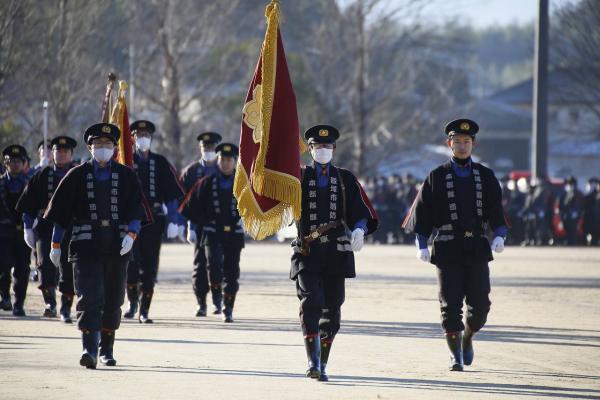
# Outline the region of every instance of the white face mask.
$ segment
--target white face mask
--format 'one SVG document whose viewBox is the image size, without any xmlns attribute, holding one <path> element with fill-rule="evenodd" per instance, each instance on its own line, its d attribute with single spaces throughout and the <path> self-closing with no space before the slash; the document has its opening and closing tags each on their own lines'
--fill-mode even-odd
<svg viewBox="0 0 600 400">
<path fill-rule="evenodd" d="M 136 138 L 136 146 L 139 150 L 144 151 L 146 151 L 150 149 L 151 141 L 151 139 L 146 137 Z"/>
<path fill-rule="evenodd" d="M 319 149 L 312 149 L 311 151 L 311 155 L 316 162 L 322 164 L 326 164 L 330 162 L 332 158 L 333 153 L 333 149 L 321 148 Z"/>
<path fill-rule="evenodd" d="M 206 161 L 211 162 L 215 160 L 217 156 L 215 151 L 204 151 L 202 154 L 202 159 Z"/>
<path fill-rule="evenodd" d="M 91 152 L 92 155 L 94 159 L 98 162 L 107 162 L 112 158 L 114 153 L 114 149 L 100 148 L 96 148 L 92 147 Z"/>
</svg>

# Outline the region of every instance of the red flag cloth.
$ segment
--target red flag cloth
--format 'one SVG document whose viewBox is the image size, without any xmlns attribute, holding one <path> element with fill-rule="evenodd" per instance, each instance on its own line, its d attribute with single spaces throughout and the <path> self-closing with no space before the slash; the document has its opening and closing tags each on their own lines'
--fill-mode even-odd
<svg viewBox="0 0 600 400">
<path fill-rule="evenodd" d="M 298 219 L 301 211 L 300 156 L 299 127 L 295 96 L 287 64 L 280 31 L 278 27 L 279 9 L 278 2 L 272 2 L 266 9 L 267 29 L 260 57 L 245 100 L 240 139 L 240 153 L 234 185 L 234 194 L 238 202 L 238 208 L 246 230 L 253 238 L 261 240 Z"/>
</svg>

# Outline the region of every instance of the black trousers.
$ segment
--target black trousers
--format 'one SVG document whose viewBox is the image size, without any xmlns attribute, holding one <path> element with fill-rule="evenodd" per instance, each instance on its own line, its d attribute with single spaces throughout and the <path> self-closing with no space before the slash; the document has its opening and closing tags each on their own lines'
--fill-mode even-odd
<svg viewBox="0 0 600 400">
<path fill-rule="evenodd" d="M 296 284 L 297 295 L 300 301 L 300 309 L 299 313 L 302 329 L 304 336 L 309 336 L 318 334 L 322 339 L 333 340 L 340 328 L 341 320 L 341 307 L 345 299 L 345 277 L 342 275 L 332 275 L 309 271 L 302 271 L 297 275 Z"/>
<path fill-rule="evenodd" d="M 214 287 L 223 286 L 223 293 L 229 295 L 235 295 L 239 289 L 240 265 L 239 266 L 242 247 L 236 244 L 231 243 L 227 241 L 207 244 L 205 247 L 208 273 L 210 284 Z"/>
<path fill-rule="evenodd" d="M 61 255 L 60 266 L 58 269 L 51 261 L 49 255 L 51 248 L 51 231 L 49 232 L 39 232 L 38 240 L 36 242 L 37 266 L 41 276 L 40 279 L 39 289 L 44 289 L 53 288 L 57 286 L 62 294 L 71 295 L 75 294 L 74 287 L 73 266 L 68 260 L 70 235 L 66 234 L 61 243 Z"/>
<path fill-rule="evenodd" d="M 121 319 L 121 307 L 124 302 L 128 257 L 117 256 L 106 256 L 95 259 L 86 259 L 74 261 L 75 288 L 78 299 L 76 307 L 78 326 L 79 330 L 115 330 L 119 328 Z"/>
<path fill-rule="evenodd" d="M 54 288 L 58 285 L 59 275 L 59 269 L 54 265 L 50 259 L 49 254 L 51 250 L 51 232 L 44 232 L 39 235 L 36 242 L 37 262 L 37 267 L 40 274 L 39 285 L 39 289 L 43 290 L 45 289 Z"/>
<path fill-rule="evenodd" d="M 146 293 L 153 292 L 157 277 L 162 236 L 165 228 L 165 216 L 157 216 L 152 224 L 147 225 L 142 228 L 133 246 L 133 258 L 128 267 L 127 274 L 127 284 L 134 285 L 141 283 L 141 291 Z"/>
<path fill-rule="evenodd" d="M 209 285 L 207 267 L 207 259 L 204 246 L 200 245 L 200 237 L 198 234 L 198 239 L 195 245 L 194 254 L 194 265 L 192 277 L 193 281 L 193 289 L 196 296 L 202 298 L 206 296 L 209 291 Z"/>
<path fill-rule="evenodd" d="M 437 265 L 438 280 L 442 327 L 447 332 L 456 332 L 464 330 L 463 317 L 463 301 L 466 302 L 467 308 L 466 322 L 475 333 L 483 327 L 487 319 L 491 304 L 489 297 L 490 287 L 489 267 L 487 262 L 474 261 L 467 258 L 462 263 Z"/>
<path fill-rule="evenodd" d="M 71 295 L 71 296 L 75 294 L 73 264 L 68 261 L 68 244 L 62 247 L 59 272 L 59 280 L 58 285 L 60 292 L 64 295 Z"/>
<path fill-rule="evenodd" d="M 11 274 L 12 269 L 12 276 L 13 288 L 15 295 L 15 306 L 22 307 L 24 304 L 29 279 L 31 250 L 24 241 L 22 231 L 17 231 L 17 234 L 13 236 L 0 238 L 0 295 L 4 298 L 9 298 L 10 294 Z"/>
</svg>

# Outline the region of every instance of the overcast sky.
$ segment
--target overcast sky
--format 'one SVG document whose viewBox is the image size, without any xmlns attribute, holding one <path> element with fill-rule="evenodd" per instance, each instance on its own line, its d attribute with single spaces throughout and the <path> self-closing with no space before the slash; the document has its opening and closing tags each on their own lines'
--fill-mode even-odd
<svg viewBox="0 0 600 400">
<path fill-rule="evenodd" d="M 423 19 L 429 19 L 436 23 L 442 23 L 456 19 L 462 24 L 471 25 L 477 27 L 486 27 L 494 25 L 505 25 L 513 23 L 523 24 L 533 22 L 537 16 L 537 12 L 538 0 L 431 0 L 431 5 L 426 7 L 423 11 Z M 579 1 L 580 0 L 550 0 L 550 11 L 568 4 Z M 391 9 L 400 5 L 406 4 L 408 0 L 384 0 L 385 5 Z M 343 5 L 352 0 L 337 0 Z"/>
</svg>

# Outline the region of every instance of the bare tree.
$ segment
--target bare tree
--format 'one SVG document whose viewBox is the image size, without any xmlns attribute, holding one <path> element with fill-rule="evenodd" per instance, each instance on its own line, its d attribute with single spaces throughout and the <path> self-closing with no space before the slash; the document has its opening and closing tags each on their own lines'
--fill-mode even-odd
<svg viewBox="0 0 600 400">
<path fill-rule="evenodd" d="M 210 113 L 218 114 L 213 105 L 224 97 L 233 87 L 241 93 L 238 88 L 242 65 L 247 64 L 245 53 L 236 40 L 235 18 L 233 17 L 239 2 L 153 0 L 137 10 L 144 15 L 145 26 L 152 26 L 151 30 L 146 29 L 144 37 L 133 38 L 136 42 L 138 65 L 136 69 L 137 89 L 142 96 L 137 108 L 149 114 L 155 113 L 159 115 L 162 135 L 160 145 L 173 160 L 176 166 L 181 166 L 184 157 L 195 154 L 195 146 L 190 146 L 199 130 L 210 129 L 212 124 L 229 127 L 227 123 L 218 120 Z M 230 119 L 231 126 L 239 124 L 239 114 Z M 237 140 L 237 129 L 234 134 Z"/>
<path fill-rule="evenodd" d="M 432 140 L 427 137 L 428 129 L 439 124 L 435 119 L 436 113 L 455 104 L 457 98 L 467 93 L 463 69 L 452 66 L 453 49 L 449 48 L 450 42 L 437 32 L 437 28 L 421 24 L 421 15 L 426 1 L 402 1 L 393 7 L 380 0 L 355 0 L 347 3 L 346 9 L 335 5 L 323 8 L 324 17 L 321 24 L 315 29 L 315 36 L 303 56 L 305 69 L 312 77 L 318 95 L 323 117 L 340 126 L 345 134 L 340 143 L 341 151 L 351 156 L 354 171 L 362 175 L 384 156 L 409 142 Z M 376 145 L 379 157 L 374 162 L 369 151 Z M 464 90 L 455 90 L 462 85 Z"/>
<path fill-rule="evenodd" d="M 0 92 L 2 91 L 7 79 L 11 77 L 18 64 L 22 59 L 18 53 L 21 49 L 17 46 L 18 38 L 20 33 L 19 22 L 23 15 L 23 0 L 11 0 L 0 3 Z"/>
<path fill-rule="evenodd" d="M 2 102 L 5 106 L 4 111 L 11 114 L 30 135 L 41 131 L 42 103 L 45 99 L 49 101 L 51 136 L 57 132 L 76 136 L 82 127 L 98 120 L 101 100 L 103 80 L 107 66 L 99 45 L 104 40 L 108 41 L 102 22 L 103 13 L 112 4 L 107 2 L 57 0 L 41 2 L 24 0 L 20 6 L 20 34 L 18 38 L 18 47 L 23 60 L 11 76 L 15 84 L 2 93 Z M 40 138 L 30 138 L 27 144 L 31 145 Z M 93 119 L 90 110 L 95 110 Z"/>
<path fill-rule="evenodd" d="M 600 119 L 600 2 L 593 0 L 583 0 L 576 3 L 571 3 L 557 10 L 552 21 L 552 46 L 555 50 L 556 61 L 554 62 L 555 66 L 565 72 L 570 80 L 569 84 L 561 88 L 562 94 L 571 98 L 576 98 Z"/>
</svg>

